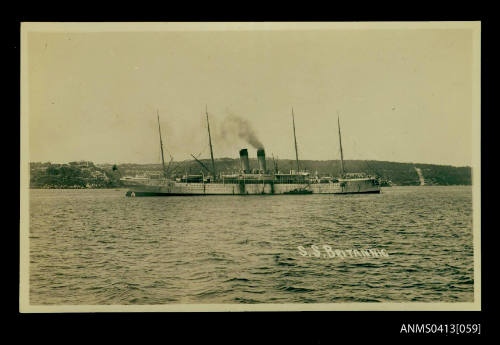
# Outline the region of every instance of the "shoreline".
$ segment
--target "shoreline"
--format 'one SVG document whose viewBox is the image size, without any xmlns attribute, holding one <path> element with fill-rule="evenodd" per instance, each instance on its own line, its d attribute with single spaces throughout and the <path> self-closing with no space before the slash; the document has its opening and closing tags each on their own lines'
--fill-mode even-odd
<svg viewBox="0 0 500 345">
<path fill-rule="evenodd" d="M 31 190 L 126 190 L 130 188 L 125 186 L 123 187 L 115 187 L 93 188 L 67 188 L 63 187 L 55 188 L 31 187 L 28 188 Z M 385 186 L 381 186 L 381 188 L 405 187 L 457 187 L 461 186 L 466 187 L 472 187 L 472 184 L 458 184 L 454 185 L 422 185 L 424 186 L 418 185 L 401 185 Z"/>
</svg>

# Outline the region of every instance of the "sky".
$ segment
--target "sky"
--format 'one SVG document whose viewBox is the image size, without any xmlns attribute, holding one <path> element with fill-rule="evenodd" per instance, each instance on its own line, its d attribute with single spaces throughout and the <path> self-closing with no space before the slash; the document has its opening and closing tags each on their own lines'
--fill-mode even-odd
<svg viewBox="0 0 500 345">
<path fill-rule="evenodd" d="M 311 30 L 298 28 L 291 30 L 179 31 L 72 32 L 31 31 L 27 36 L 27 69 L 29 116 L 29 160 L 58 163 L 87 159 L 96 163 L 160 163 L 160 151 L 157 118 L 159 113 L 163 142 L 168 156 L 179 162 L 191 158 L 190 154 L 203 158 L 210 158 L 205 110 L 208 109 L 215 158 L 238 157 L 238 149 L 248 148 L 250 158 L 256 158 L 256 149 L 239 136 L 235 128 L 228 136 L 227 118 L 236 117 L 247 123 L 264 147 L 267 155 L 287 159 L 295 159 L 291 112 L 294 110 L 299 158 L 311 160 L 339 159 L 337 117 L 340 118 L 344 159 L 360 159 L 470 166 L 472 161 L 473 139 L 471 124 L 478 114 L 473 114 L 473 35 L 470 29 L 383 29 L 373 30 L 333 29 Z"/>
</svg>

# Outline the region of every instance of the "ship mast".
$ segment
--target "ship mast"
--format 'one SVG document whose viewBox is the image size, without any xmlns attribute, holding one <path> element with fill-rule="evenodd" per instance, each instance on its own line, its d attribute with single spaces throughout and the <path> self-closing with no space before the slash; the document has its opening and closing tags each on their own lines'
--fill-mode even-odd
<svg viewBox="0 0 500 345">
<path fill-rule="evenodd" d="M 338 118 L 338 123 L 339 141 L 340 148 L 341 164 L 341 176 L 343 177 L 345 173 L 344 168 L 343 152 L 341 138 L 341 134 L 340 125 L 339 114 L 337 110 Z"/>
<path fill-rule="evenodd" d="M 293 106 L 292 108 L 292 114 L 293 130 L 294 138 L 295 152 L 296 156 L 297 174 L 300 171 L 298 155 L 297 145 L 295 129 L 295 124 L 294 117 Z"/>
<path fill-rule="evenodd" d="M 212 167 L 214 179 L 216 178 L 216 172 L 212 146 L 210 128 L 208 116 L 207 105 L 206 107 L 206 115 L 208 132 L 209 140 L 210 151 L 211 157 Z"/>
<path fill-rule="evenodd" d="M 159 112 L 157 109 L 157 114 L 159 131 L 160 143 L 161 153 L 163 172 L 165 179 L 167 176 L 165 165 L 164 156 L 163 146 L 162 141 L 160 123 L 159 116 Z"/>
</svg>

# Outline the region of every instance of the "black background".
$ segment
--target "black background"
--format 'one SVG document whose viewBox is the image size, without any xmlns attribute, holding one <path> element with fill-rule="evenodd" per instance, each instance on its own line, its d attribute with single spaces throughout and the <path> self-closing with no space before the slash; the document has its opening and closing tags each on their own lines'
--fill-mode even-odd
<svg viewBox="0 0 500 345">
<path fill-rule="evenodd" d="M 3 275 L 2 285 L 11 289 L 3 297 L 3 315 L 8 314 L 8 323 L 1 323 L 6 330 L 20 339 L 28 337 L 35 341 L 66 342 L 84 341 L 95 342 L 107 341 L 118 343 L 127 340 L 141 343 L 183 343 L 187 342 L 206 343 L 218 342 L 287 343 L 320 344 L 384 340 L 391 337 L 408 338 L 416 336 L 400 334 L 401 324 L 428 323 L 482 323 L 482 336 L 495 334 L 497 326 L 490 318 L 492 314 L 493 262 L 495 243 L 493 236 L 498 230 L 490 220 L 495 190 L 482 188 L 482 221 L 481 250 L 482 280 L 481 284 L 482 312 L 418 312 L 402 311 L 372 312 L 241 312 L 219 313 L 80 313 L 58 314 L 19 314 L 19 185 L 13 181 L 19 181 L 19 120 L 20 22 L 25 21 L 73 22 L 126 21 L 478 21 L 482 22 L 481 82 L 482 96 L 482 157 L 481 178 L 483 186 L 494 180 L 492 163 L 487 159 L 495 149 L 492 143 L 495 129 L 489 109 L 491 72 L 490 67 L 490 47 L 492 22 L 488 15 L 494 10 L 479 7 L 469 2 L 460 7 L 457 3 L 439 5 L 407 2 L 396 5 L 372 1 L 369 6 L 360 2 L 346 3 L 334 2 L 328 6 L 310 3 L 258 4 L 254 2 L 235 2 L 223 5 L 213 2 L 198 3 L 194 2 L 184 3 L 183 7 L 164 1 L 162 5 L 124 2 L 92 5 L 88 2 L 40 3 L 35 5 L 20 2 L 5 10 L 3 24 L 7 26 L 2 40 L 8 59 L 3 65 L 4 103 L 12 107 L 8 110 L 4 108 L 2 137 L 4 158 L 3 172 L 11 172 L 4 185 L 4 221 L 2 228 L 4 265 L 8 267 L 8 274 Z M 416 335 L 422 339 L 439 336 L 454 340 L 470 335 Z"/>
</svg>

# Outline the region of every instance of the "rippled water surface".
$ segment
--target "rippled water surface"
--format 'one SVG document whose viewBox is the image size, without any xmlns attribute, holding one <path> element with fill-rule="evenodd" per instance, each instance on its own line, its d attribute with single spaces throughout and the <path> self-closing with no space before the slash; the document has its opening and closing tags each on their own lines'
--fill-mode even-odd
<svg viewBox="0 0 500 345">
<path fill-rule="evenodd" d="M 472 195 L 471 187 L 385 187 L 380 195 L 213 196 L 126 198 L 124 190 L 30 190 L 30 304 L 153 304 L 186 303 L 288 303 L 454 301 L 473 302 Z M 324 244 L 334 249 L 385 249 L 389 257 L 330 257 L 322 250 Z M 312 255 L 311 245 L 318 245 L 322 256 L 302 256 L 299 245 Z"/>
</svg>

